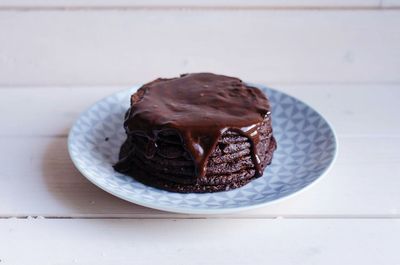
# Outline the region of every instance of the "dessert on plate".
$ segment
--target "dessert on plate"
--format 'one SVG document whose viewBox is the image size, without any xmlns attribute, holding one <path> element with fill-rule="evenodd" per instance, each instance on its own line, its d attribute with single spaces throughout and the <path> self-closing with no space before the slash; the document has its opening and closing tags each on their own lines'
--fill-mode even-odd
<svg viewBox="0 0 400 265">
<path fill-rule="evenodd" d="M 272 133 L 271 110 L 267 96 L 260 89 L 247 85 L 237 78 L 209 73 L 192 73 L 169 79 L 160 78 L 142 86 L 131 97 L 131 106 L 125 116 L 124 126 L 127 136 L 126 141 L 122 144 L 118 162 L 113 166 L 117 171 L 130 176 L 145 184 L 165 190 L 184 193 L 195 192 L 212 192 L 229 190 L 240 187 L 263 175 L 263 171 L 271 162 L 276 143 Z"/>
</svg>

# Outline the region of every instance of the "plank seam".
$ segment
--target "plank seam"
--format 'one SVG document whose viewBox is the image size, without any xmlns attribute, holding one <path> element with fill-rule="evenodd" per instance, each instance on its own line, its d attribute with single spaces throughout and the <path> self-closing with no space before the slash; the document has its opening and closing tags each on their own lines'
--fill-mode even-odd
<svg viewBox="0 0 400 265">
<path fill-rule="evenodd" d="M 314 220 L 328 219 L 337 220 L 346 220 L 350 219 L 354 220 L 389 219 L 393 219 L 400 220 L 400 214 L 396 214 L 392 215 L 331 215 L 321 216 L 303 215 L 299 216 L 295 215 L 281 216 L 217 216 L 170 216 L 151 216 L 145 215 L 141 216 L 129 217 L 97 216 L 82 216 L 78 217 L 68 216 L 27 216 L 23 215 L 19 216 L 1 216 L 0 219 L 31 220 L 53 219 L 60 220 L 68 219 L 79 220 L 96 219 L 127 220 L 141 220 L 164 219 L 172 220 L 199 219 L 226 219 L 235 220 L 246 219 L 250 220 L 255 219 L 262 219 L 281 220 L 285 219 L 294 220 L 305 220 L 303 219 Z"/>
<path fill-rule="evenodd" d="M 188 11 L 192 10 L 197 11 L 274 11 L 278 10 L 297 11 L 358 11 L 385 10 L 400 10 L 400 6 L 384 6 L 382 4 L 374 6 L 0 6 L 0 12 L 9 11 L 20 11 L 24 12 L 35 11 Z"/>
</svg>

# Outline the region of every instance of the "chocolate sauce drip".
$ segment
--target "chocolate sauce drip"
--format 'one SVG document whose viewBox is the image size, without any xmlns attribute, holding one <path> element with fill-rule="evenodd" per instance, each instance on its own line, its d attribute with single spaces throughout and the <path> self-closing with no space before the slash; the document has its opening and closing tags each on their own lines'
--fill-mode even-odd
<svg viewBox="0 0 400 265">
<path fill-rule="evenodd" d="M 235 131 L 249 139 L 252 147 L 251 155 L 257 176 L 262 175 L 262 167 L 257 148 L 260 141 L 260 136 L 256 128 L 270 113 L 269 101 L 259 89 L 247 86 L 241 80 L 236 78 L 208 73 L 185 74 L 178 78 L 164 79 L 158 79 L 141 87 L 131 98 L 131 107 L 126 116 L 124 126 L 128 135 L 134 134 L 147 137 L 146 157 L 151 158 L 156 153 L 158 137 L 174 129 L 181 138 L 180 140 L 195 162 L 196 176 L 201 178 L 205 175 L 208 158 L 217 145 L 218 140 L 224 132 L 228 130 Z"/>
</svg>

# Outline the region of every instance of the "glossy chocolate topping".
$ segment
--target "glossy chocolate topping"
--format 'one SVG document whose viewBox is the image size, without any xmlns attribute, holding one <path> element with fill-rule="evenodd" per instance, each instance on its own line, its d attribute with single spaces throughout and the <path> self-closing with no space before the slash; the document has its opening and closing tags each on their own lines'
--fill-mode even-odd
<svg viewBox="0 0 400 265">
<path fill-rule="evenodd" d="M 241 80 L 236 78 L 208 73 L 185 74 L 178 78 L 164 79 L 158 79 L 141 87 L 131 98 L 131 107 L 127 114 L 124 124 L 127 134 L 134 134 L 148 137 L 146 156 L 151 159 L 157 148 L 157 139 L 159 134 L 168 130 L 176 130 L 181 137 L 185 148 L 195 161 L 196 175 L 200 177 L 205 175 L 208 158 L 213 150 L 222 134 L 227 130 L 236 131 L 250 140 L 252 147 L 252 159 L 258 176 L 262 174 L 261 164 L 256 147 L 260 140 L 257 127 L 270 113 L 270 107 L 267 98 L 259 89 L 247 86 Z"/>
</svg>

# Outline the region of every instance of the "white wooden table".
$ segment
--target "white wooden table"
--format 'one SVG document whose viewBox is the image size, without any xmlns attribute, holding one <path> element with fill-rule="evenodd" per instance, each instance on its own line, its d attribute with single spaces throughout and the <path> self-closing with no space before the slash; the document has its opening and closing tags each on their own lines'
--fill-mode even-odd
<svg viewBox="0 0 400 265">
<path fill-rule="evenodd" d="M 161 1 L 105 0 L 65 1 L 4 0 L 0 5 L 0 264 L 324 264 L 400 264 L 400 9 L 398 0 L 339 1 L 310 0 L 292 1 L 225 0 L 196 2 L 179 0 Z M 263 83 L 297 97 L 321 112 L 333 125 L 338 135 L 339 155 L 335 166 L 318 184 L 301 194 L 281 202 L 255 210 L 230 215 L 196 216 L 168 213 L 142 207 L 123 201 L 104 192 L 88 182 L 72 165 L 66 149 L 66 137 L 73 122 L 84 109 L 99 99 L 118 90 L 162 76 L 167 77 L 182 73 L 208 71 L 238 76 L 247 81 Z"/>
</svg>

